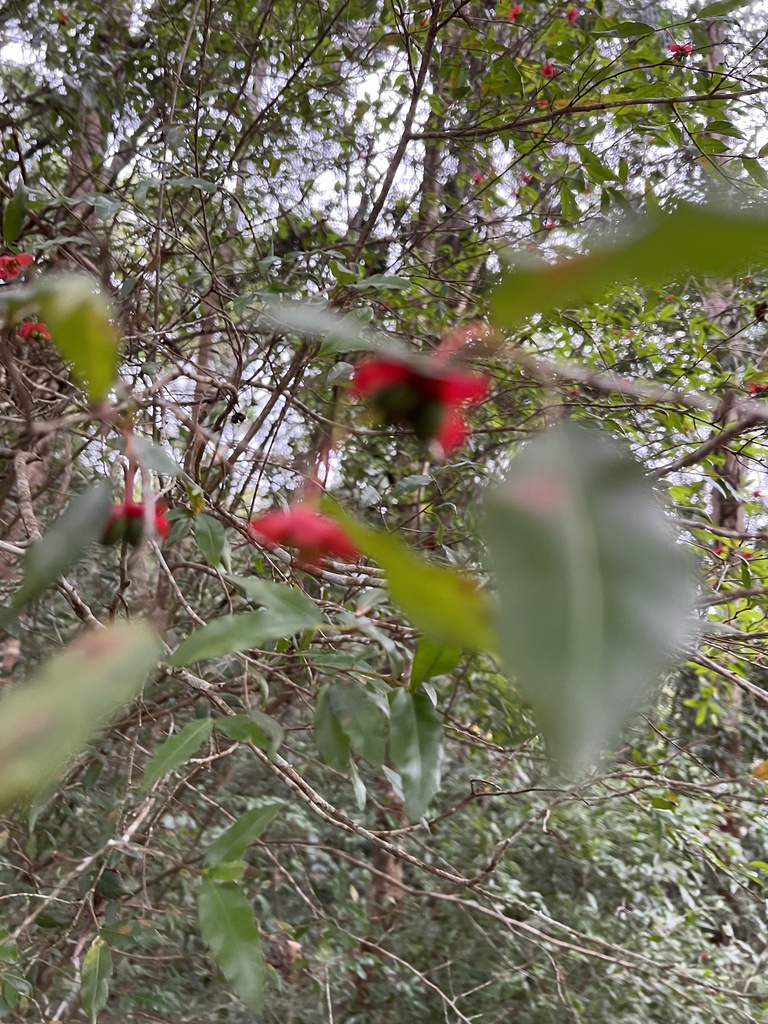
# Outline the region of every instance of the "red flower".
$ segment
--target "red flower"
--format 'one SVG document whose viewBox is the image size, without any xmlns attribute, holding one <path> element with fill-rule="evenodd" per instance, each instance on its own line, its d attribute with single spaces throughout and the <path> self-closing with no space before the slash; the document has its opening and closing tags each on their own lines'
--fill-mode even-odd
<svg viewBox="0 0 768 1024">
<path fill-rule="evenodd" d="M 17 333 L 20 338 L 25 339 L 29 338 L 32 341 L 51 341 L 51 333 L 45 324 L 41 322 L 26 322 L 17 329 Z"/>
<path fill-rule="evenodd" d="M 310 565 L 319 566 L 327 555 L 335 555 L 348 560 L 357 559 L 359 552 L 346 535 L 340 525 L 324 516 L 309 505 L 299 503 L 285 509 L 268 513 L 251 521 L 248 528 L 249 535 L 257 544 L 272 545 L 282 545 L 298 549 L 300 560 Z"/>
<path fill-rule="evenodd" d="M 106 545 L 112 545 L 123 540 L 135 547 L 141 541 L 143 534 L 145 514 L 145 508 L 143 504 L 129 501 L 113 505 L 101 539 L 102 543 Z M 168 538 L 170 531 L 170 524 L 165 515 L 165 509 L 160 505 L 156 505 L 154 511 L 154 527 L 157 534 L 164 539 Z"/>
<path fill-rule="evenodd" d="M 547 221 L 543 226 L 545 230 L 551 230 L 555 228 L 556 226 L 556 222 L 554 221 Z"/>
<path fill-rule="evenodd" d="M 514 23 L 521 12 L 522 9 L 520 4 L 516 4 L 509 10 L 508 19 L 510 23 Z"/>
<path fill-rule="evenodd" d="M 524 174 L 521 179 L 524 184 L 528 184 L 532 182 L 534 179 L 533 180 L 533 175 L 529 174 Z"/>
<path fill-rule="evenodd" d="M 484 179 L 483 175 L 479 173 L 475 173 L 472 178 L 472 181 L 476 183 L 481 183 Z"/>
<path fill-rule="evenodd" d="M 713 554 L 718 557 L 723 555 L 725 549 L 721 546 L 720 546 L 713 548 Z"/>
<path fill-rule="evenodd" d="M 28 266 L 34 262 L 34 257 L 28 254 L 8 255 L 0 257 L 0 281 L 11 280 L 15 279 L 24 267 Z"/>
<path fill-rule="evenodd" d="M 753 491 L 752 492 L 752 497 L 758 497 L 762 494 L 760 490 L 755 490 Z"/>
<path fill-rule="evenodd" d="M 69 15 L 63 11 L 59 11 L 57 14 L 57 21 L 62 24 L 68 24 L 69 20 Z"/>
<path fill-rule="evenodd" d="M 579 11 L 574 8 L 570 8 L 566 14 L 566 19 L 569 24 L 573 25 L 576 21 L 579 16 Z"/>
<path fill-rule="evenodd" d="M 488 390 L 487 378 L 479 374 L 468 372 L 434 359 L 411 363 L 388 357 L 375 357 L 361 363 L 357 368 L 353 380 L 353 393 L 358 397 L 370 396 L 379 421 L 385 424 L 404 424 L 411 427 L 421 441 L 437 441 L 444 453 L 448 454 L 463 444 L 469 435 L 462 412 L 462 407 L 476 404 L 484 398 Z"/>
<path fill-rule="evenodd" d="M 749 384 L 749 394 L 754 395 L 764 392 L 764 391 L 768 390 L 768 384 L 764 383 L 759 383 L 753 382 Z"/>
<path fill-rule="evenodd" d="M 541 67 L 541 74 L 546 78 L 554 78 L 556 74 L 556 70 L 553 64 L 548 62 Z"/>
<path fill-rule="evenodd" d="M 681 44 L 673 43 L 670 47 L 670 53 L 674 55 L 677 54 L 682 54 L 689 55 L 692 51 L 692 44 L 688 41 L 687 43 Z"/>
</svg>

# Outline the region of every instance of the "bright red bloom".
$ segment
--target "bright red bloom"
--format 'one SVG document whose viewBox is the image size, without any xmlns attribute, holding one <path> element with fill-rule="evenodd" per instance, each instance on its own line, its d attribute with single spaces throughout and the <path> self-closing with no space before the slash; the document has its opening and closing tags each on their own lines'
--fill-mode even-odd
<svg viewBox="0 0 768 1024">
<path fill-rule="evenodd" d="M 529 174 L 524 174 L 521 179 L 524 184 L 528 184 L 532 182 L 534 179 L 533 180 L 533 175 Z"/>
<path fill-rule="evenodd" d="M 556 74 L 556 70 L 553 64 L 548 62 L 541 67 L 541 74 L 546 78 L 554 78 Z"/>
<path fill-rule="evenodd" d="M 566 19 L 572 26 L 576 21 L 579 16 L 579 11 L 574 8 L 570 8 L 566 14 Z"/>
<path fill-rule="evenodd" d="M 41 322 L 26 322 L 17 329 L 17 333 L 19 337 L 25 339 L 29 338 L 32 341 L 51 341 L 51 333 L 45 324 Z"/>
<path fill-rule="evenodd" d="M 760 490 L 755 490 L 753 491 L 752 492 L 752 497 L 758 497 L 762 494 Z"/>
<path fill-rule="evenodd" d="M 689 55 L 692 51 L 692 44 L 690 42 L 682 44 L 673 43 L 670 47 L 670 53 L 674 55 L 677 54 L 682 54 Z"/>
<path fill-rule="evenodd" d="M 28 266 L 34 262 L 34 257 L 28 254 L 7 255 L 0 257 L 0 281 L 9 281 L 15 279 L 24 267 Z"/>
<path fill-rule="evenodd" d="M 145 514 L 144 504 L 130 501 L 119 504 L 113 505 L 101 539 L 103 544 L 111 545 L 125 539 L 131 546 L 135 546 L 142 540 Z M 171 526 L 165 515 L 164 506 L 156 505 L 154 511 L 154 527 L 157 534 L 164 539 L 168 538 Z"/>
<path fill-rule="evenodd" d="M 469 434 L 462 412 L 462 406 L 476 405 L 488 392 L 488 379 L 482 375 L 465 371 L 437 359 L 407 362 L 385 357 L 375 357 L 361 363 L 357 368 L 352 382 L 353 392 L 357 397 L 370 397 L 380 422 L 387 424 L 403 424 L 411 427 L 419 439 L 426 442 L 434 439 L 447 455 L 465 442 Z"/>
<path fill-rule="evenodd" d="M 754 395 L 764 392 L 768 389 L 768 384 L 753 382 L 749 384 L 749 394 Z"/>
<path fill-rule="evenodd" d="M 472 181 L 476 183 L 481 183 L 484 179 L 483 175 L 479 173 L 475 173 L 472 178 Z"/>
<path fill-rule="evenodd" d="M 300 560 L 310 565 L 319 566 L 327 555 L 335 555 L 348 560 L 355 560 L 359 555 L 359 551 L 348 538 L 339 524 L 324 516 L 310 505 L 299 503 L 285 509 L 273 511 L 251 521 L 248 528 L 249 535 L 257 544 L 282 545 L 298 549 Z"/>
<path fill-rule="evenodd" d="M 520 4 L 516 4 L 509 10 L 508 19 L 510 23 L 514 23 L 517 17 L 521 12 L 522 9 Z"/>
<path fill-rule="evenodd" d="M 545 230 L 551 230 L 555 228 L 557 226 L 555 221 L 547 221 L 543 226 Z"/>
<path fill-rule="evenodd" d="M 719 557 L 723 555 L 725 549 L 722 546 L 718 546 L 713 549 L 713 554 Z"/>
</svg>

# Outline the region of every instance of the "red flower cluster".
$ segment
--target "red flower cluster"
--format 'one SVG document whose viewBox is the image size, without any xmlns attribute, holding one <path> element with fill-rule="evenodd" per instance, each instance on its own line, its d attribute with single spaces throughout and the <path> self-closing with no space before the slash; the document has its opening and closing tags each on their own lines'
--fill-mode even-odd
<svg viewBox="0 0 768 1024">
<path fill-rule="evenodd" d="M 9 281 L 15 279 L 24 267 L 28 266 L 34 262 L 34 257 L 28 254 L 22 254 L 15 255 L 8 255 L 0 257 L 0 281 Z"/>
<path fill-rule="evenodd" d="M 748 388 L 750 395 L 754 395 L 762 393 L 768 390 L 768 384 L 762 383 L 751 382 Z"/>
<path fill-rule="evenodd" d="M 554 66 L 551 62 L 547 62 L 546 64 L 541 67 L 541 74 L 546 78 L 554 78 L 556 74 L 556 70 Z"/>
<path fill-rule="evenodd" d="M 273 511 L 251 521 L 248 528 L 249 535 L 256 543 L 269 546 L 282 545 L 297 549 L 301 561 L 311 566 L 321 565 L 327 555 L 336 555 L 343 559 L 354 560 L 359 556 L 359 551 L 348 538 L 339 524 L 324 516 L 309 505 L 300 503 L 286 509 Z"/>
<path fill-rule="evenodd" d="M 692 51 L 692 44 L 689 42 L 682 44 L 673 43 L 670 47 L 670 53 L 674 55 L 679 54 L 689 55 Z"/>
<path fill-rule="evenodd" d="M 47 325 L 41 322 L 26 322 L 17 329 L 17 333 L 20 338 L 32 341 L 51 341 L 52 337 Z"/>
<path fill-rule="evenodd" d="M 579 16 L 579 11 L 574 8 L 570 8 L 566 14 L 566 19 L 569 24 L 573 25 L 576 21 Z"/>
<path fill-rule="evenodd" d="M 478 404 L 488 392 L 487 378 L 442 363 L 434 358 L 416 364 L 385 357 L 376 357 L 365 361 L 358 366 L 352 381 L 353 393 L 358 397 L 370 396 L 379 421 L 389 425 L 403 424 L 411 427 L 419 439 L 425 442 L 435 440 L 447 455 L 462 445 L 469 435 L 461 407 Z"/>
<path fill-rule="evenodd" d="M 516 4 L 509 10 L 508 19 L 510 23 L 514 23 L 521 12 L 522 9 L 520 4 Z"/>
<path fill-rule="evenodd" d="M 104 545 L 113 545 L 123 540 L 133 547 L 137 546 L 142 539 L 144 527 L 145 509 L 143 503 L 128 501 L 113 505 L 101 540 Z M 154 527 L 157 534 L 164 539 L 168 538 L 170 531 L 170 524 L 166 517 L 164 507 L 156 505 L 154 511 Z"/>
</svg>

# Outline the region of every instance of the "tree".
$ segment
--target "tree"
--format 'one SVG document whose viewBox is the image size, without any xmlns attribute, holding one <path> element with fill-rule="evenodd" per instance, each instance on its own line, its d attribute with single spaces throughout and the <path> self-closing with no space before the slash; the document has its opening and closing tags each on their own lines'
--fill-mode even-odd
<svg viewBox="0 0 768 1024">
<path fill-rule="evenodd" d="M 764 675 L 765 242 L 762 17 L 757 4 L 663 5 L 428 4 L 74 3 L 60 10 L 13 0 L 0 13 L 2 50 L 1 471 L 4 702 L 0 719 L 2 1010 L 6 1020 L 285 1021 L 762 1021 L 768 1001 L 759 973 L 764 951 L 766 689 Z"/>
</svg>

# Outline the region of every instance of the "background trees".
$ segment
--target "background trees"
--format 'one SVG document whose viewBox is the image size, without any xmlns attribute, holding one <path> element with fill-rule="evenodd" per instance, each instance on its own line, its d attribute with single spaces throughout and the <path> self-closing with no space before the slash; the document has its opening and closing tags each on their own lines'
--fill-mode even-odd
<svg viewBox="0 0 768 1024">
<path fill-rule="evenodd" d="M 764 696 L 764 212 L 764 29 L 759 4 L 550 6 L 187 3 L 74 3 L 62 10 L 11 0 L 0 15 L 3 57 L 0 188 L 4 200 L 2 530 L 4 605 L 3 671 L 9 685 L 28 676 L 97 621 L 151 619 L 166 646 L 134 657 L 163 660 L 140 697 L 51 784 L 3 819 L 3 1011 L 7 1019 L 253 1020 L 255 1005 L 266 1020 L 750 1021 L 764 1019 L 764 788 L 748 774 L 766 755 Z M 633 505 L 612 506 L 600 482 L 585 488 L 589 508 L 570 547 L 559 523 L 543 531 L 551 559 L 514 574 L 519 530 L 492 548 L 481 497 L 529 438 L 567 418 L 622 439 L 665 497 L 680 540 L 695 553 L 700 630 L 592 772 L 561 770 L 520 681 L 486 648 L 483 603 L 505 551 L 504 582 L 558 652 L 563 642 L 558 600 L 570 586 L 579 601 L 592 583 L 569 560 L 596 523 L 611 555 L 594 578 L 636 610 L 621 617 L 635 643 L 649 607 L 672 616 L 673 577 L 641 556 Z M 356 363 L 383 339 L 413 355 L 440 352 L 489 376 L 491 393 L 467 413 L 472 436 L 444 458 L 403 423 L 378 423 L 348 388 Z M 272 507 L 312 497 L 318 480 L 358 524 L 343 525 L 365 556 L 301 568 L 288 550 L 257 547 L 247 523 Z M 104 679 L 99 649 L 77 647 L 52 669 L 41 703 L 22 713 L 40 730 L 5 729 L 6 780 L 23 740 L 41 761 L 66 707 L 90 709 Z M 112 548 L 98 547 L 110 504 L 164 502 L 171 533 Z M 569 270 L 518 270 L 499 287 L 503 249 Z M 118 647 L 112 685 L 131 687 L 134 658 Z M 111 379 L 111 330 L 122 337 L 117 380 Z M 704 209 L 713 194 L 742 209 L 738 215 Z M 391 537 L 407 543 L 420 559 L 404 568 Z M 22 336 L 19 325 L 43 322 L 53 338 Z M 421 592 L 425 558 L 445 574 Z M 220 639 L 195 631 L 230 614 Z M 574 486 L 586 478 L 588 458 L 573 454 Z M 613 240 L 608 262 L 578 258 Z M 601 707 L 577 689 L 576 703 L 594 717 Z M 44 558 L 21 559 L 42 532 Z M 541 593 L 552 596 L 548 617 L 534 616 Z M 112 313 L 91 296 L 98 281 Z"/>
</svg>

